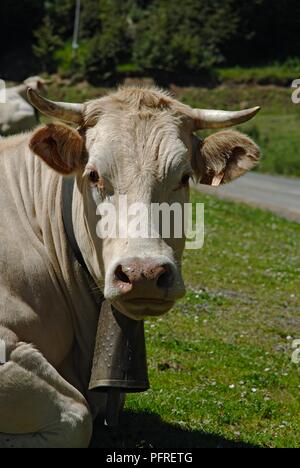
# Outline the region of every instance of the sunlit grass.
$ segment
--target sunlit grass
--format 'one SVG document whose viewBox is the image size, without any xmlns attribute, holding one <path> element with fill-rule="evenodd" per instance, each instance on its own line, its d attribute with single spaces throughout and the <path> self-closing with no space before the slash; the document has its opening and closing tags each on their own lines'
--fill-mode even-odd
<svg viewBox="0 0 300 468">
<path fill-rule="evenodd" d="M 295 59 L 289 61 L 284 64 L 273 64 L 266 66 L 266 65 L 258 67 L 239 67 L 239 66 L 228 68 L 222 68 L 217 71 L 220 81 L 238 84 L 260 84 L 264 85 L 269 84 L 273 84 L 283 86 L 287 86 L 296 78 L 300 76 L 300 64 L 299 59 Z"/>
</svg>

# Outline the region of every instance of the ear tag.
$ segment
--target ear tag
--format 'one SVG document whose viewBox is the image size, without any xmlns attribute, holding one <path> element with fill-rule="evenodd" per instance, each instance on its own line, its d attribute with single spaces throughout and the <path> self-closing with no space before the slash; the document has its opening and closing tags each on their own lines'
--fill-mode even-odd
<svg viewBox="0 0 300 468">
<path fill-rule="evenodd" d="M 223 173 L 225 172 L 221 172 L 221 173 L 213 177 L 213 179 L 211 185 L 215 187 L 218 187 L 221 183 L 223 179 L 225 174 Z"/>
</svg>

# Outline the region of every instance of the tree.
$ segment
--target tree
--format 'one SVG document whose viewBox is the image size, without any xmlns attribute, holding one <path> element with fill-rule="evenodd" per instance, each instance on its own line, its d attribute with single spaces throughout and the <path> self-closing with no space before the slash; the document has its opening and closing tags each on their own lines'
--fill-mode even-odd
<svg viewBox="0 0 300 468">
<path fill-rule="evenodd" d="M 59 61 L 57 58 L 57 53 L 64 48 L 65 42 L 71 38 L 73 33 L 74 18 L 75 12 L 75 0 L 53 0 L 45 3 L 45 15 L 41 25 L 34 33 L 35 39 L 33 47 L 33 52 L 38 59 L 43 70 L 52 73 L 57 71 Z"/>
<path fill-rule="evenodd" d="M 145 12 L 144 16 L 138 25 L 136 40 L 134 46 L 134 58 L 141 68 L 148 70 L 158 70 L 172 74 L 185 72 L 200 73 L 208 70 L 224 61 L 224 57 L 221 52 L 221 44 L 229 38 L 235 31 L 236 18 L 231 9 L 231 2 L 226 2 L 219 0 L 186 0 L 184 7 L 176 0 L 156 0 Z M 227 21 L 230 16 L 232 21 Z"/>
<path fill-rule="evenodd" d="M 43 24 L 38 30 L 35 35 L 37 41 L 35 45 L 33 46 L 33 50 L 36 56 L 40 61 L 43 70 L 49 73 L 57 71 L 56 70 L 55 52 L 63 46 L 63 41 L 59 37 L 54 31 L 53 24 L 47 15 L 44 20 Z"/>
<path fill-rule="evenodd" d="M 99 22 L 97 32 L 89 43 L 88 51 L 85 63 L 85 70 L 87 78 L 94 84 L 98 84 L 104 81 L 112 80 L 116 75 L 118 64 L 131 60 L 132 46 L 132 25 L 129 13 L 131 9 L 135 7 L 136 2 L 131 0 L 125 0 L 121 3 L 117 0 L 101 0 L 97 13 L 97 17 Z"/>
<path fill-rule="evenodd" d="M 81 38 L 85 39 L 89 39 L 99 34 L 99 31 L 101 27 L 100 13 L 101 7 L 101 0 L 85 0 L 82 2 L 81 13 L 81 17 L 80 32 Z"/>
</svg>

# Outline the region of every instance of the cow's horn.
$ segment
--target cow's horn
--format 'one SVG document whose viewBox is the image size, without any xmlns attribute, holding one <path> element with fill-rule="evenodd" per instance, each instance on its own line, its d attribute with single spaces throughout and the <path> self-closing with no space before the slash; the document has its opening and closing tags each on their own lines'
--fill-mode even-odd
<svg viewBox="0 0 300 468">
<path fill-rule="evenodd" d="M 51 101 L 41 96 L 35 91 L 31 88 L 28 88 L 27 93 L 28 99 L 31 104 L 38 110 L 43 114 L 50 117 L 54 117 L 58 119 L 66 122 L 71 123 L 81 124 L 83 119 L 83 104 L 66 103 L 58 102 Z"/>
<path fill-rule="evenodd" d="M 224 128 L 234 126 L 245 122 L 253 118 L 259 111 L 261 107 L 254 107 L 254 108 L 238 111 L 209 110 L 205 109 L 193 109 L 193 113 L 195 121 L 195 126 L 197 130 L 204 129 L 213 129 Z"/>
</svg>

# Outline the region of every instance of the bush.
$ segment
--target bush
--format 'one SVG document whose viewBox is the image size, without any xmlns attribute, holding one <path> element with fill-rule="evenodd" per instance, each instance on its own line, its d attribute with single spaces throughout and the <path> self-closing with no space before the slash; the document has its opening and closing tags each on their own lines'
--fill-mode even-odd
<svg viewBox="0 0 300 468">
<path fill-rule="evenodd" d="M 218 64 L 225 60 L 220 51 L 220 44 L 234 33 L 234 22 L 228 22 L 228 16 L 230 12 L 229 4 L 224 6 L 222 1 L 208 0 L 204 2 L 196 2 L 192 0 L 186 0 L 184 7 L 176 0 L 156 0 L 146 12 L 137 27 L 137 32 L 133 52 L 134 59 L 139 66 L 146 70 L 159 70 L 170 74 L 183 73 L 200 73 L 204 71 L 209 71 Z"/>
<path fill-rule="evenodd" d="M 131 0 L 122 2 L 122 4 L 117 0 L 101 0 L 99 7 L 95 13 L 98 14 L 98 33 L 89 42 L 88 50 L 85 62 L 85 74 L 89 81 L 94 84 L 109 83 L 113 82 L 117 75 L 117 64 L 126 62 L 131 58 L 132 40 L 130 34 L 130 25 L 128 20 L 128 16 L 132 2 Z M 96 0 L 90 0 L 94 4 Z"/>
<path fill-rule="evenodd" d="M 61 77 L 66 78 L 72 78 L 72 81 L 79 81 L 85 78 L 85 63 L 86 57 L 88 53 L 89 48 L 89 44 L 85 41 L 81 42 L 79 50 L 78 48 L 75 56 L 74 51 L 72 47 L 72 42 L 68 41 L 63 47 L 57 50 L 54 54 L 54 59 L 57 64 L 58 73 Z"/>
<path fill-rule="evenodd" d="M 43 24 L 38 30 L 35 35 L 37 41 L 33 48 L 34 53 L 39 60 L 41 64 L 43 71 L 50 73 L 55 72 L 58 64 L 55 58 L 55 52 L 64 45 L 59 36 L 54 33 L 53 24 L 49 16 L 46 16 Z"/>
<path fill-rule="evenodd" d="M 39 60 L 44 71 L 51 73 L 56 71 L 59 63 L 56 54 L 59 49 L 64 49 L 64 43 L 71 38 L 73 30 L 75 6 L 74 0 L 52 0 L 51 2 L 47 1 L 43 2 L 45 5 L 45 15 L 41 26 L 36 30 L 34 34 L 36 41 L 33 47 L 34 54 Z"/>
<path fill-rule="evenodd" d="M 85 61 L 84 66 L 85 76 L 90 82 L 90 83 L 95 85 L 103 83 L 110 84 L 116 78 L 117 58 L 118 53 L 103 36 L 97 36 L 89 42 L 88 52 Z"/>
</svg>

